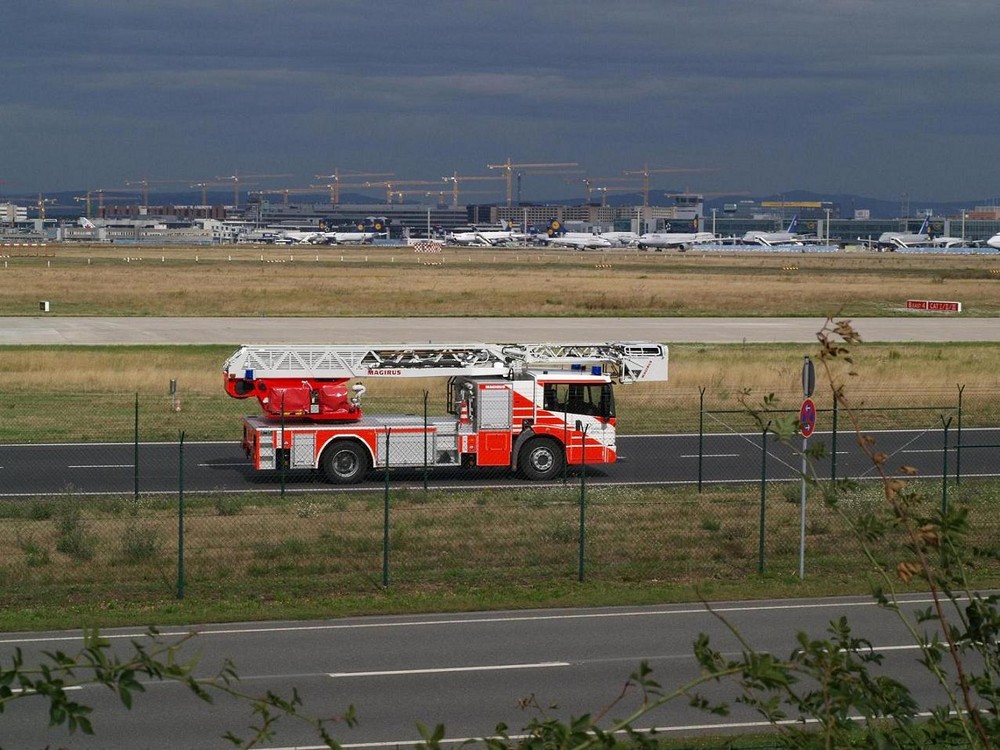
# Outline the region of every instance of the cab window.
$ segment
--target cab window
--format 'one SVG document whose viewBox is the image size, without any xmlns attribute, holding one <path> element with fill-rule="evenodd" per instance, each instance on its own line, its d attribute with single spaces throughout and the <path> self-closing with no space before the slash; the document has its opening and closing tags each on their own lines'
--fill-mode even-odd
<svg viewBox="0 0 1000 750">
<path fill-rule="evenodd" d="M 611 384 L 583 384 L 549 383 L 544 386 L 544 398 L 543 407 L 548 410 L 583 415 L 598 416 L 609 418 L 614 416 L 614 405 Z"/>
</svg>

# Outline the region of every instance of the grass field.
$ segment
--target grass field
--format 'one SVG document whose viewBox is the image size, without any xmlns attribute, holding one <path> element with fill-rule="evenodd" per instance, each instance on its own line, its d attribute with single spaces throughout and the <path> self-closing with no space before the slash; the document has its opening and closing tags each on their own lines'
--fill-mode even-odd
<svg viewBox="0 0 1000 750">
<path fill-rule="evenodd" d="M 109 245 L 89 247 L 50 246 L 37 254 L 4 258 L 0 274 L 6 292 L 0 299 L 0 315 L 37 315 L 39 300 L 49 301 L 53 315 L 195 316 L 480 316 L 824 316 L 835 313 L 855 317 L 899 314 L 908 298 L 961 300 L 965 316 L 1000 316 L 1000 256 L 917 256 L 888 253 L 788 254 L 707 254 L 671 252 L 484 249 L 448 249 L 438 254 L 417 254 L 405 248 L 262 247 L 141 248 Z"/>
<path fill-rule="evenodd" d="M 236 346 L 44 346 L 22 347 L 0 347 L 0 443 L 68 441 L 132 440 L 135 397 L 139 396 L 143 440 L 172 440 L 183 430 L 188 440 L 237 439 L 241 415 L 258 411 L 256 401 L 230 399 L 222 389 L 221 366 Z M 712 410 L 739 410 L 739 393 L 750 388 L 758 397 L 775 392 L 786 409 L 799 408 L 802 354 L 816 352 L 800 345 L 672 345 L 668 343 L 671 361 L 669 382 L 618 386 L 616 393 L 620 431 L 624 434 L 697 431 L 701 404 Z M 996 425 L 1000 419 L 995 395 L 1000 389 L 1000 344 L 867 344 L 855 346 L 855 363 L 863 377 L 847 378 L 857 404 L 873 407 L 905 407 L 957 405 L 961 385 L 965 426 Z M 370 413 L 411 413 L 422 408 L 423 392 L 428 391 L 431 414 L 444 414 L 444 379 L 376 380 L 367 381 L 366 407 Z M 181 409 L 175 412 L 168 390 L 171 378 L 178 383 Z M 819 388 L 815 397 L 820 410 L 832 407 L 829 390 Z M 912 413 L 908 418 L 927 421 L 928 414 Z"/>
</svg>

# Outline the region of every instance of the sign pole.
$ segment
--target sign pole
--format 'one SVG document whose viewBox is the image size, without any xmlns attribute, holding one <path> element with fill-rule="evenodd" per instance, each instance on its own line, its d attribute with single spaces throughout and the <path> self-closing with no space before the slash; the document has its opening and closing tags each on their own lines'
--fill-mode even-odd
<svg viewBox="0 0 1000 750">
<path fill-rule="evenodd" d="M 801 483 L 800 494 L 800 541 L 799 574 L 800 580 L 804 580 L 805 560 L 806 515 L 807 490 L 806 473 L 808 468 L 806 455 L 808 447 L 808 439 L 815 427 L 816 411 L 815 406 L 811 399 L 815 384 L 815 372 L 813 363 L 809 357 L 805 355 L 803 364 L 802 379 L 804 398 L 800 411 L 800 428 L 802 435 Z"/>
<path fill-rule="evenodd" d="M 804 580 L 805 552 L 806 516 L 806 498 L 807 496 L 805 474 L 807 470 L 807 465 L 805 453 L 808 446 L 808 437 L 803 436 L 802 441 L 801 483 L 800 506 L 800 541 L 799 574 L 800 580 Z"/>
</svg>

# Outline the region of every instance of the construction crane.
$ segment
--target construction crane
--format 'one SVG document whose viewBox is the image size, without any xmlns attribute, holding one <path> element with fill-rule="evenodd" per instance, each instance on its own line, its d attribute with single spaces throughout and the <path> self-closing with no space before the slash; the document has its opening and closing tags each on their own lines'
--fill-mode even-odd
<svg viewBox="0 0 1000 750">
<path fill-rule="evenodd" d="M 265 189 L 248 191 L 248 194 L 259 195 L 282 194 L 284 204 L 289 204 L 289 196 L 293 194 L 315 195 L 318 188 L 323 186 L 311 186 L 304 188 L 285 188 Z"/>
<path fill-rule="evenodd" d="M 459 206 L 459 185 L 460 181 L 492 181 L 504 179 L 503 176 L 488 175 L 482 176 L 460 176 L 455 172 L 450 176 L 445 176 L 441 179 L 452 184 L 452 206 Z"/>
<path fill-rule="evenodd" d="M 348 171 L 342 172 L 336 167 L 331 175 L 315 175 L 315 179 L 325 179 L 332 180 L 331 182 L 321 186 L 329 189 L 330 193 L 331 204 L 336 206 L 339 202 L 339 190 L 341 186 L 340 182 L 341 176 L 352 179 L 367 177 L 393 177 L 395 173 L 380 173 Z"/>
<path fill-rule="evenodd" d="M 606 192 L 609 190 L 635 190 L 637 191 L 641 189 L 635 178 L 629 177 L 586 177 L 578 179 L 585 185 L 586 202 L 591 203 L 592 195 L 592 191 L 596 190 Z M 619 187 L 605 186 L 603 185 L 610 182 L 626 182 L 630 184 Z M 578 180 L 574 179 L 566 179 L 565 182 L 571 184 L 575 184 Z"/>
<path fill-rule="evenodd" d="M 39 218 L 44 221 L 45 217 L 45 208 L 46 204 L 56 204 L 56 198 L 43 198 L 41 193 L 39 192 L 36 206 L 39 214 Z"/>
<path fill-rule="evenodd" d="M 551 163 L 512 163 L 509 156 L 505 162 L 498 164 L 487 164 L 487 168 L 492 169 L 501 169 L 506 182 L 506 200 L 508 208 L 513 206 L 513 178 L 514 170 L 518 170 L 518 177 L 520 181 L 521 170 L 550 169 L 573 167 L 580 166 L 575 162 Z"/>
<path fill-rule="evenodd" d="M 88 190 L 84 196 L 74 196 L 74 200 L 78 202 L 85 201 L 85 218 L 89 219 L 92 218 L 91 213 L 91 191 Z"/>
<path fill-rule="evenodd" d="M 607 194 L 610 192 L 621 192 L 632 193 L 641 191 L 641 187 L 634 185 L 611 186 L 603 185 L 592 188 L 601 194 L 601 206 L 607 206 Z"/>
<path fill-rule="evenodd" d="M 149 204 L 149 186 L 152 184 L 188 184 L 192 181 L 188 179 L 181 180 L 177 179 L 150 180 L 147 178 L 133 180 L 126 180 L 126 186 L 142 185 L 143 206 L 148 208 Z"/>
<path fill-rule="evenodd" d="M 704 172 L 717 171 L 716 167 L 670 167 L 650 168 L 646 163 L 642 170 L 625 170 L 624 175 L 641 175 L 643 183 L 642 191 L 643 193 L 643 207 L 648 207 L 649 203 L 649 180 L 651 174 L 678 173 L 699 173 Z"/>
<path fill-rule="evenodd" d="M 268 178 L 279 178 L 292 176 L 289 174 L 248 174 L 240 175 L 237 170 L 233 175 L 227 176 L 216 176 L 215 179 L 222 181 L 232 181 L 234 190 L 234 208 L 239 208 L 239 200 L 240 186 L 241 182 L 247 178 L 261 179 Z"/>
<path fill-rule="evenodd" d="M 125 197 L 136 197 L 136 193 L 129 191 L 118 191 L 103 189 L 93 189 L 87 191 L 85 196 L 76 196 L 73 200 L 80 201 L 86 201 L 86 218 L 91 218 L 91 206 L 92 196 L 96 194 L 98 201 L 98 213 L 102 213 L 104 206 L 104 196 L 124 198 Z"/>
<path fill-rule="evenodd" d="M 410 189 L 412 190 L 397 190 L 393 191 L 393 196 L 399 198 L 401 203 L 404 202 L 405 196 L 410 195 L 420 195 L 426 197 L 437 196 L 437 205 L 442 206 L 446 205 L 445 196 L 447 189 L 436 190 L 432 190 Z M 481 194 L 495 194 L 495 191 L 483 190 L 479 191 L 463 191 L 464 195 Z"/>
<path fill-rule="evenodd" d="M 397 186 L 431 186 L 429 185 L 439 186 L 440 182 L 423 180 L 401 180 L 399 181 L 392 181 L 368 182 L 364 183 L 364 187 L 384 187 L 386 190 L 386 203 L 392 205 L 392 197 Z"/>
<path fill-rule="evenodd" d="M 211 187 L 228 187 L 230 183 L 224 182 L 215 182 L 208 181 L 204 182 L 200 182 L 191 184 L 190 187 L 200 189 L 202 193 L 202 205 L 207 205 L 207 190 Z M 244 183 L 248 185 L 254 185 L 257 183 Z"/>
</svg>

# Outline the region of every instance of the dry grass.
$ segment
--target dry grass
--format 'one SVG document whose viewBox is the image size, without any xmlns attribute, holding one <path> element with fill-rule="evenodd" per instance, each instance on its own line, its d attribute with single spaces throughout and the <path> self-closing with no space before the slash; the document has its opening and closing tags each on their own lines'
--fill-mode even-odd
<svg viewBox="0 0 1000 750">
<path fill-rule="evenodd" d="M 170 379 L 177 379 L 183 392 L 208 397 L 222 394 L 222 364 L 236 346 L 163 346 L 0 346 L 0 377 L 5 392 L 67 393 L 137 393 L 154 396 L 166 394 Z M 697 391 L 702 386 L 713 393 L 736 392 L 744 387 L 776 389 L 798 386 L 803 354 L 815 354 L 814 348 L 797 344 L 672 344 L 668 341 L 670 360 L 670 381 L 660 384 L 654 383 L 619 389 L 619 398 L 656 397 L 662 393 Z M 850 386 L 872 390 L 893 389 L 919 396 L 922 391 L 950 389 L 961 383 L 972 389 L 1000 389 L 1000 370 L 997 366 L 1000 343 L 899 343 L 895 344 L 860 344 L 853 347 L 855 366 L 864 375 Z M 370 396 L 415 400 L 427 389 L 433 397 L 440 388 L 440 378 L 375 379 L 367 383 Z"/>
<path fill-rule="evenodd" d="M 39 346 L 31 347 L 0 347 L 0 442 L 131 440 L 135 393 L 140 397 L 143 439 L 174 439 L 181 430 L 190 439 L 236 439 L 241 414 L 258 412 L 257 402 L 234 400 L 225 395 L 221 383 L 221 365 L 234 348 L 219 346 L 141 346 L 63 347 Z M 780 397 L 779 407 L 797 409 L 801 398 L 800 382 L 802 355 L 811 351 L 799 345 L 670 345 L 670 381 L 620 387 L 615 391 L 622 434 L 696 431 L 702 388 L 706 409 L 739 410 L 738 395 L 747 388 L 759 397 L 772 392 Z M 1000 417 L 995 396 L 1000 388 L 1000 344 L 867 344 L 854 347 L 854 358 L 863 377 L 844 376 L 854 403 L 873 407 L 955 406 L 961 385 L 966 426 L 996 424 Z M 369 380 L 365 404 L 370 413 L 420 413 L 426 390 L 431 415 L 445 413 L 443 379 Z M 174 413 L 168 390 L 171 378 L 178 381 L 182 411 Z M 820 388 L 815 397 L 820 410 L 832 407 L 828 392 Z M 911 415 L 913 419 L 928 420 L 928 413 Z"/>
<path fill-rule="evenodd" d="M 965 316 L 1000 316 L 1000 262 L 996 256 L 929 257 L 886 254 L 841 253 L 834 256 L 736 254 L 650 253 L 624 249 L 604 253 L 549 250 L 448 249 L 438 255 L 415 254 L 404 248 L 185 248 L 57 247 L 53 257 L 10 257 L 0 271 L 6 294 L 0 299 L 0 315 L 36 314 L 39 300 L 49 300 L 56 315 L 199 316 L 320 315 L 449 316 L 482 315 L 495 316 L 701 316 L 825 315 L 836 309 L 852 317 L 895 314 L 909 298 L 962 300 Z"/>
<path fill-rule="evenodd" d="M 282 596 L 282 591 L 304 589 L 315 595 L 356 594 L 380 585 L 382 567 L 382 500 L 377 492 L 366 496 L 320 493 L 285 499 L 203 497 L 188 509 L 185 522 L 185 570 L 195 596 L 210 596 L 217 590 L 252 587 L 262 596 Z M 393 490 L 390 528 L 392 585 L 411 591 L 433 591 L 441 587 L 520 586 L 576 578 L 579 547 L 579 491 L 570 489 L 518 489 L 457 494 Z M 169 502 L 106 498 L 77 499 L 69 495 L 62 499 L 0 504 L 4 519 L 0 548 L 0 571 L 5 605 L 51 593 L 98 587 L 102 598 L 113 600 L 143 588 L 154 601 L 171 597 L 176 571 L 176 511 Z M 613 585 L 641 583 L 688 586 L 701 582 L 747 579 L 758 571 L 758 485 L 707 488 L 701 495 L 684 488 L 592 487 L 587 497 L 586 572 L 588 579 Z M 807 542 L 810 574 L 834 581 L 862 575 L 867 566 L 842 517 L 813 494 Z M 776 575 L 794 575 L 798 562 L 798 508 L 781 484 L 770 484 L 767 493 L 766 569 Z M 971 543 L 988 550 L 996 546 L 996 485 L 965 481 L 950 492 L 950 502 L 967 504 L 974 533 Z M 880 502 L 880 486 L 872 484 L 844 497 L 842 503 L 848 517 Z M 977 575 L 996 578 L 996 559 L 977 570 Z M 934 504 L 941 488 L 927 482 L 927 503 Z M 900 546 L 880 550 L 888 559 L 903 553 Z"/>
</svg>

